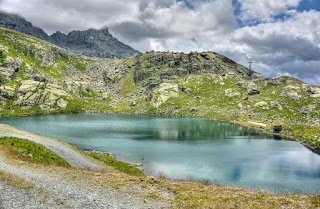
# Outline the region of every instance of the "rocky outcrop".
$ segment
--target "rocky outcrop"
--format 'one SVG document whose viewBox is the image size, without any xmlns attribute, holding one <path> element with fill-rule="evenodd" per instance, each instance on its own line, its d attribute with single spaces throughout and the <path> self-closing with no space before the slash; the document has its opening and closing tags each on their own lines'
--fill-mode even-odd
<svg viewBox="0 0 320 209">
<path fill-rule="evenodd" d="M 24 80 L 20 85 L 17 90 L 17 95 L 16 93 L 17 98 L 14 102 L 14 105 L 21 107 L 28 108 L 40 106 L 41 109 L 46 110 L 54 108 L 57 106 L 61 108 L 66 108 L 68 104 L 63 98 L 67 97 L 68 93 L 60 86 L 53 84 L 48 84 L 41 82 L 29 80 Z"/>
<path fill-rule="evenodd" d="M 281 95 L 281 96 L 289 98 L 293 100 L 298 100 L 302 98 L 302 94 L 301 96 L 297 91 L 291 90 L 286 90 L 282 92 Z"/>
<path fill-rule="evenodd" d="M 154 107 L 158 108 L 161 105 L 167 101 L 171 98 L 175 97 L 179 97 L 179 91 L 178 84 L 172 83 L 164 83 L 160 84 L 159 88 L 154 91 L 152 95 L 151 105 Z"/>
<path fill-rule="evenodd" d="M 310 97 L 315 98 L 320 98 L 320 88 L 318 87 L 313 87 L 311 88 L 310 89 L 310 93 L 311 93 Z"/>
<path fill-rule="evenodd" d="M 183 53 L 163 52 L 157 52 L 151 51 L 137 57 L 136 60 L 132 67 L 135 69 L 134 74 L 134 79 L 136 83 L 142 86 L 148 86 L 150 90 L 158 87 L 160 83 L 174 81 L 179 77 L 192 74 L 197 75 L 205 74 L 214 75 L 218 75 L 222 77 L 229 77 L 250 80 L 263 77 L 263 76 L 243 66 L 238 64 L 223 56 L 213 52 L 202 52 L 200 53 L 192 52 L 188 54 Z"/>
<path fill-rule="evenodd" d="M 15 73 L 19 72 L 19 71 L 21 67 L 24 62 L 25 61 L 18 57 L 12 58 L 14 57 L 6 57 L 3 63 L 4 64 L 0 64 L 0 75 L 3 79 L 2 83 L 5 83 L 5 79 L 6 80 L 12 79 L 15 74 Z"/>
<path fill-rule="evenodd" d="M 95 57 L 110 58 L 122 58 L 134 56 L 140 53 L 129 46 L 119 41 L 110 34 L 107 28 L 99 30 L 91 29 L 84 31 L 73 31 L 66 35 L 60 32 L 59 31 L 50 36 L 41 29 L 34 26 L 23 18 L 17 15 L 0 12 L 0 26 L 4 27 L 24 33 L 31 35 L 36 37 L 53 43 L 68 50 L 78 54 Z"/>
</svg>

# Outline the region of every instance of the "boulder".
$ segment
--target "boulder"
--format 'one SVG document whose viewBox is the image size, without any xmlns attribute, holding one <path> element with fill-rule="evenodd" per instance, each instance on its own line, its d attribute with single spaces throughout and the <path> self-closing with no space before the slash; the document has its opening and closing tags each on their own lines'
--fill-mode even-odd
<svg viewBox="0 0 320 209">
<path fill-rule="evenodd" d="M 243 104 L 239 102 L 237 106 L 240 108 L 243 108 Z"/>
<path fill-rule="evenodd" d="M 175 97 L 179 97 L 179 91 L 178 84 L 174 83 L 161 83 L 159 87 L 153 92 L 152 97 L 151 105 L 154 107 L 158 108 L 160 105 L 164 103 L 171 98 Z"/>
<path fill-rule="evenodd" d="M 35 81 L 42 82 L 46 82 L 47 81 L 44 77 L 37 75 L 33 77 L 34 82 Z"/>
<path fill-rule="evenodd" d="M 249 95 L 256 95 L 260 94 L 260 91 L 256 89 L 249 89 L 248 92 Z"/>
<path fill-rule="evenodd" d="M 271 108 L 276 108 L 280 110 L 283 110 L 282 106 L 277 102 L 275 101 L 271 101 L 270 104 Z"/>
<path fill-rule="evenodd" d="M 62 98 L 57 101 L 57 106 L 63 109 L 65 109 L 67 107 L 68 103 L 67 101 L 66 101 Z"/>
<path fill-rule="evenodd" d="M 262 109 L 267 109 L 268 107 L 268 103 L 264 101 L 262 101 L 257 103 L 253 106 L 255 107 L 264 108 Z"/>
<path fill-rule="evenodd" d="M 236 92 L 232 89 L 226 89 L 225 92 L 225 96 L 230 97 L 234 97 L 242 95 L 238 92 Z"/>
<path fill-rule="evenodd" d="M 274 133 L 280 133 L 281 132 L 283 128 L 282 129 L 282 125 L 274 125 L 273 129 Z"/>
<path fill-rule="evenodd" d="M 315 98 L 320 98 L 320 88 L 318 87 L 313 87 L 312 89 L 311 87 L 310 93 L 311 93 L 310 97 Z"/>
<path fill-rule="evenodd" d="M 0 96 L 1 96 L 5 99 L 12 99 L 14 96 L 15 88 L 10 86 L 0 86 Z"/>
<path fill-rule="evenodd" d="M 184 87 L 183 88 L 182 86 L 181 91 L 188 94 L 189 93 L 193 92 L 193 89 Z"/>
<path fill-rule="evenodd" d="M 316 109 L 316 105 L 314 104 L 309 104 L 311 105 L 307 105 L 300 108 L 300 112 L 305 115 L 309 113 L 314 112 Z"/>
<path fill-rule="evenodd" d="M 0 75 L 4 76 L 7 79 L 11 79 L 14 75 L 15 73 L 19 71 L 24 61 L 21 58 L 17 57 L 16 58 L 10 57 L 6 57 L 1 67 L 0 68 Z"/>
<path fill-rule="evenodd" d="M 294 100 L 298 100 L 302 98 L 302 96 L 295 91 L 293 90 L 287 90 L 283 92 L 282 91 L 281 96 L 289 98 Z"/>
<path fill-rule="evenodd" d="M 134 101 L 133 100 L 130 104 L 131 107 L 133 107 L 137 105 L 138 104 Z"/>
</svg>

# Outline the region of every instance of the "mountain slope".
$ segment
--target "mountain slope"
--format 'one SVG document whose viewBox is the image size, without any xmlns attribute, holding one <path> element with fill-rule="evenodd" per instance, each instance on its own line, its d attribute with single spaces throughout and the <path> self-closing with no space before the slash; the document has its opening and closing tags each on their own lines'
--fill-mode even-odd
<svg viewBox="0 0 320 209">
<path fill-rule="evenodd" d="M 209 118 L 259 126 L 266 131 L 292 137 L 320 154 L 320 87 L 309 85 L 290 77 L 283 77 L 272 79 L 250 70 L 219 54 L 212 52 L 192 53 L 150 52 L 131 58 L 119 60 L 112 60 L 88 57 L 73 54 L 52 44 L 33 37 L 6 29 L 0 27 L 0 50 L 2 54 L 0 58 L 0 116 L 10 116 L 33 114 L 76 112 L 114 112 L 140 114 L 149 114 Z"/>
<path fill-rule="evenodd" d="M 41 28 L 35 27 L 29 22 L 23 18 L 17 15 L 9 14 L 0 11 L 0 26 L 31 35 L 36 37 L 53 43 L 68 50 L 78 54 L 95 57 L 110 58 L 124 58 L 134 56 L 140 53 L 136 50 L 135 50 L 129 46 L 122 43 L 115 38 L 109 33 L 108 29 L 102 29 L 100 30 L 90 29 L 86 31 L 73 31 L 66 35 L 58 31 L 50 36 L 47 35 Z"/>
</svg>

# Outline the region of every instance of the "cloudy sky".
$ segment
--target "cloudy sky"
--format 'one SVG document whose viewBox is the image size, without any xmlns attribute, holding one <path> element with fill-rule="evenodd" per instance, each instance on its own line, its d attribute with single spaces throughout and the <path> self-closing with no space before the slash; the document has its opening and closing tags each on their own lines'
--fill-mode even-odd
<svg viewBox="0 0 320 209">
<path fill-rule="evenodd" d="M 291 75 L 313 84 L 320 84 L 320 0 L 0 0 L 0 9 L 9 12 L 20 14 L 35 25 L 40 27 L 50 34 L 58 30 L 66 33 L 72 30 L 82 30 L 90 28 L 99 28 L 108 26 L 112 34 L 125 43 L 143 52 L 153 50 L 190 52 L 191 51 L 215 51 L 223 54 L 245 65 L 250 58 L 254 63 L 253 69 L 269 76 Z"/>
</svg>

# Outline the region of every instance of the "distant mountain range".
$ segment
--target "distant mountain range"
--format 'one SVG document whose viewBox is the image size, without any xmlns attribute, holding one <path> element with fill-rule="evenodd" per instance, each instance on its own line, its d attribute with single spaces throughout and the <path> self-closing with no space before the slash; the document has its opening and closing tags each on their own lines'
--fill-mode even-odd
<svg viewBox="0 0 320 209">
<path fill-rule="evenodd" d="M 44 31 L 40 28 L 33 26 L 33 24 L 22 17 L 14 14 L 10 14 L 0 11 L 0 26 L 31 35 L 36 37 L 50 42 L 67 49 L 72 52 L 79 54 L 93 57 L 110 58 L 116 59 L 119 58 L 124 58 L 134 56 L 140 54 L 140 52 L 123 43 L 119 41 L 110 34 L 107 28 L 101 29 L 99 30 L 91 29 L 84 31 L 73 31 L 68 34 L 65 34 L 58 31 L 50 36 Z"/>
</svg>

